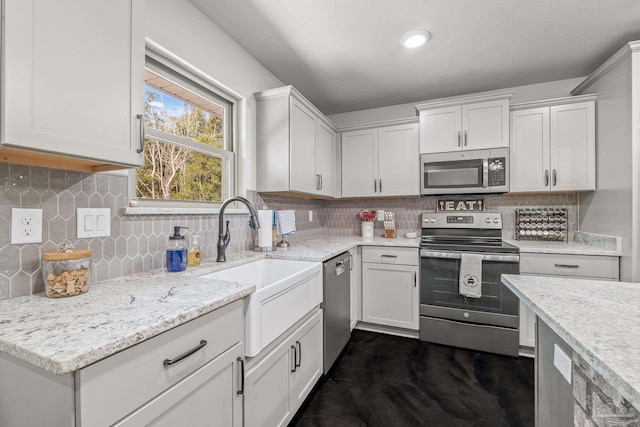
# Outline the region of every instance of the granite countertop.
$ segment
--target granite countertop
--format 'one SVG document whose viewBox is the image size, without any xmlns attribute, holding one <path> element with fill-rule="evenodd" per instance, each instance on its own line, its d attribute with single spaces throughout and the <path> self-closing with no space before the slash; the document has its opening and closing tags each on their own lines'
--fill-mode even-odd
<svg viewBox="0 0 640 427">
<path fill-rule="evenodd" d="M 570 278 L 508 275 L 503 275 L 502 282 L 510 289 L 543 321 L 547 324 L 579 355 L 600 374 L 636 408 L 640 408 L 640 372 L 638 365 L 640 350 L 640 326 L 636 320 L 640 318 L 640 283 L 612 282 Z"/>
<path fill-rule="evenodd" d="M 521 241 L 507 239 L 504 241 L 520 248 L 520 253 L 538 253 L 561 254 L 588 255 L 613 256 L 621 256 L 623 251 L 616 249 L 609 249 L 583 243 L 575 242 Z"/>
<path fill-rule="evenodd" d="M 44 293 L 0 301 L 0 350 L 27 362 L 59 375 L 72 372 L 250 294 L 255 291 L 256 285 L 200 278 L 198 276 L 265 258 L 273 258 L 322 262 L 360 245 L 418 247 L 419 239 L 388 239 L 382 238 L 364 239 L 360 237 L 337 237 L 333 238 L 316 238 L 300 243 L 296 242 L 287 250 L 279 250 L 268 254 L 248 251 L 227 255 L 227 262 L 204 261 L 200 267 L 190 268 L 181 273 L 168 273 L 163 270 L 123 277 L 93 284 L 87 293 L 69 298 L 47 298 Z"/>
</svg>

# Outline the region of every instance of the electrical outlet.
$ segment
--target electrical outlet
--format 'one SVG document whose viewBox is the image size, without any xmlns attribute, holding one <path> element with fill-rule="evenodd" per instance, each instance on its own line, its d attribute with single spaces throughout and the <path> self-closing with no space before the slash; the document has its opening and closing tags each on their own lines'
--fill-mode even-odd
<svg viewBox="0 0 640 427">
<path fill-rule="evenodd" d="M 309 210 L 309 222 L 313 222 L 313 211 L 311 210 Z"/>
<path fill-rule="evenodd" d="M 42 231 L 43 213 L 42 209 L 32 209 L 12 208 L 11 229 L 11 244 L 42 243 Z"/>
<path fill-rule="evenodd" d="M 377 215 L 376 220 L 379 221 L 384 221 L 384 220 L 385 211 L 381 209 L 378 210 L 377 211 Z"/>
</svg>

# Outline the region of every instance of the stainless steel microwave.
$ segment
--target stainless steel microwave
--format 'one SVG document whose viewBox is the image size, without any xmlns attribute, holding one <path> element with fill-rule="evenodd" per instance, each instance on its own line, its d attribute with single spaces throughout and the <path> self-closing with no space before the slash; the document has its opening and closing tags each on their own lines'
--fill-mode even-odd
<svg viewBox="0 0 640 427">
<path fill-rule="evenodd" d="M 488 193 L 503 193 L 509 191 L 509 148 L 501 148 L 497 149 L 474 150 L 444 153 L 424 154 L 420 155 L 421 165 L 421 195 L 465 194 Z"/>
</svg>

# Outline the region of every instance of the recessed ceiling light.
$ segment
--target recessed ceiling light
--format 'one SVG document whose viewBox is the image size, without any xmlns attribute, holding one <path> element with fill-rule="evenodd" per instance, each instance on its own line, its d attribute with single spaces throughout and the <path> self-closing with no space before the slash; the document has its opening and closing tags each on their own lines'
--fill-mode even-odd
<svg viewBox="0 0 640 427">
<path fill-rule="evenodd" d="M 401 42 L 405 47 L 410 48 L 416 48 L 423 45 L 428 41 L 430 37 L 430 33 L 425 30 L 413 30 L 408 32 L 402 37 Z"/>
</svg>

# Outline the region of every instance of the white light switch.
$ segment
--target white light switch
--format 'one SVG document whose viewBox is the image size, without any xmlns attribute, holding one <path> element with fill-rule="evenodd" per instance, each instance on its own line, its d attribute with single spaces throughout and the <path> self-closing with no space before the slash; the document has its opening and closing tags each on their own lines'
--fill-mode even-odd
<svg viewBox="0 0 640 427">
<path fill-rule="evenodd" d="M 110 236 L 110 208 L 77 208 L 77 238 L 88 238 Z"/>
</svg>

